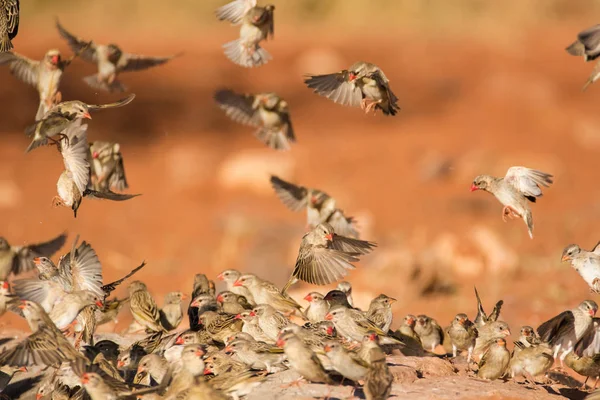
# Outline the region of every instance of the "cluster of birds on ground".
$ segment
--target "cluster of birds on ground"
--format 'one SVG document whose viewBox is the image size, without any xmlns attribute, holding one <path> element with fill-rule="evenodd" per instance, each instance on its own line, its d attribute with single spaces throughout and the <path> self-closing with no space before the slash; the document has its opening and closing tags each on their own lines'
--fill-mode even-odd
<svg viewBox="0 0 600 400">
<path fill-rule="evenodd" d="M 10 343 L 0 355 L 0 392 L 6 388 L 14 374 L 33 366 L 44 366 L 36 387 L 37 399 L 116 399 L 122 397 L 181 399 L 239 398 L 249 393 L 270 374 L 289 369 L 296 371 L 304 381 L 333 385 L 348 380 L 362 386 L 367 399 L 388 399 L 393 380 L 385 355 L 395 352 L 405 356 L 458 358 L 466 352 L 466 369 L 480 378 L 490 380 L 522 377 L 531 386 L 557 362 L 587 377 L 600 378 L 600 319 L 594 318 L 599 306 L 589 299 L 541 324 L 536 330 L 524 325 L 511 353 L 505 340 L 511 333 L 508 324 L 498 319 L 503 302 L 498 301 L 489 316 L 484 310 L 476 288 L 477 314 L 472 322 L 466 313 L 459 313 L 445 329 L 430 315 L 407 315 L 396 329 L 392 329 L 394 298 L 381 293 L 364 311 L 354 306 L 351 283 L 343 281 L 359 259 L 376 249 L 376 243 L 359 239 L 354 218 L 347 216 L 328 193 L 271 176 L 270 181 L 276 195 L 292 211 L 306 210 L 309 230 L 301 239 L 298 254 L 290 279 L 282 289 L 257 275 L 227 269 L 216 277 L 227 287 L 217 294 L 215 282 L 203 274 L 196 274 L 187 311 L 189 330 L 180 330 L 187 296 L 182 292 L 169 292 L 160 308 L 143 281 L 129 282 L 127 298 L 109 297 L 116 288 L 147 265 L 143 262 L 120 280 L 104 284 L 101 264 L 91 244 L 76 238 L 70 250 L 55 263 L 50 258 L 67 242 L 65 233 L 39 245 L 13 246 L 0 237 L 0 316 L 9 310 L 25 317 L 33 333 L 18 343 Z M 119 143 L 87 142 L 87 126 L 81 122 L 97 109 L 123 107 L 135 99 L 133 94 L 112 104 L 94 105 L 78 101 L 63 101 L 59 86 L 62 74 L 75 57 L 98 65 L 98 73 L 83 79 L 93 89 L 119 93 L 128 90 L 117 77 L 122 72 L 141 70 L 166 63 L 174 57 L 146 57 L 123 52 L 116 44 L 101 45 L 75 37 L 56 20 L 57 29 L 75 54 L 64 60 L 58 50 L 49 50 L 40 62 L 10 51 L 19 26 L 19 0 L 0 0 L 0 64 L 8 64 L 12 73 L 39 91 L 40 101 L 34 123 L 25 131 L 32 140 L 26 152 L 52 143 L 57 146 L 66 167 L 59 179 L 54 203 L 72 208 L 75 216 L 84 196 L 121 201 L 137 195 L 119 193 L 128 188 Z M 315 92 L 337 103 L 394 116 L 400 109 L 383 71 L 374 64 L 359 61 L 347 69 L 332 74 L 307 76 L 304 83 Z M 295 137 L 287 102 L 274 93 L 240 94 L 227 88 L 215 92 L 215 101 L 232 120 L 258 128 L 256 138 L 275 150 L 288 150 Z M 217 10 L 216 17 L 240 26 L 239 39 L 224 45 L 226 57 L 241 67 L 260 67 L 272 58 L 259 44 L 274 34 L 274 5 L 258 6 L 256 0 L 235 0 Z M 554 181 L 551 174 L 520 166 L 510 168 L 504 177 L 481 175 L 475 178 L 470 189 L 491 192 L 503 205 L 502 218 L 522 218 L 532 239 L 534 227 L 531 206 Z M 571 244 L 564 249 L 561 260 L 570 262 L 595 293 L 600 293 L 600 243 L 591 252 Z M 116 320 L 123 307 L 129 308 L 134 320 L 121 340 L 138 332 L 147 334 L 133 343 L 95 340 L 96 327 Z M 579 34 L 578 40 L 566 50 L 591 61 L 600 55 L 600 24 Z M 304 298 L 309 304 L 303 308 L 287 292 L 298 281 L 320 286 L 338 283 L 337 288 L 326 293 L 310 292 Z M 12 279 L 28 271 L 38 271 L 34 278 Z M 585 87 L 600 77 L 597 66 Z"/>
</svg>

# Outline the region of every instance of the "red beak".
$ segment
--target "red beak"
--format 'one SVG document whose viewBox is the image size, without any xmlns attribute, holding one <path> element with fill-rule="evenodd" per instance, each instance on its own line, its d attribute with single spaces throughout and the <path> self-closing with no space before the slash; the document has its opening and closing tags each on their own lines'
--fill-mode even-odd
<svg viewBox="0 0 600 400">
<path fill-rule="evenodd" d="M 90 116 L 89 112 L 85 112 L 83 115 L 83 118 L 90 119 L 92 119 L 91 114 Z"/>
<path fill-rule="evenodd" d="M 304 299 L 305 300 L 309 302 L 313 301 L 312 300 L 312 296 L 309 294 L 305 296 Z"/>
<path fill-rule="evenodd" d="M 252 310 L 249 314 L 250 317 L 255 317 L 256 315 L 257 314 L 253 311 Z"/>
<path fill-rule="evenodd" d="M 242 319 L 242 318 L 241 314 L 237 314 L 235 317 L 235 319 Z"/>
<path fill-rule="evenodd" d="M 209 368 L 205 368 L 203 374 L 206 375 L 210 375 L 212 373 L 210 369 Z"/>
<path fill-rule="evenodd" d="M 2 288 L 4 289 L 8 289 L 9 288 L 9 284 L 8 281 L 4 281 L 2 284 Z"/>
<path fill-rule="evenodd" d="M 241 281 L 237 280 L 236 280 L 233 285 L 233 286 L 237 286 L 239 287 L 243 286 Z"/>
<path fill-rule="evenodd" d="M 357 76 L 355 76 L 357 75 L 351 72 L 350 74 L 349 72 L 349 80 L 351 81 L 355 80 Z"/>
<path fill-rule="evenodd" d="M 219 294 L 216 299 L 218 302 L 223 303 L 224 301 L 223 296 L 220 294 Z"/>
<path fill-rule="evenodd" d="M 507 330 L 503 330 L 502 333 L 507 336 L 510 336 L 511 333 L 510 330 L 506 329 Z"/>
<path fill-rule="evenodd" d="M 593 317 L 596 313 L 596 310 L 591 309 L 590 311 L 589 309 L 589 315 Z"/>
<path fill-rule="evenodd" d="M 475 191 L 479 189 L 473 182 L 470 189 L 471 192 Z"/>
<path fill-rule="evenodd" d="M 35 257 L 33 260 L 33 261 L 36 266 L 40 264 L 41 259 L 39 257 Z"/>
<path fill-rule="evenodd" d="M 199 349 L 195 352 L 195 353 L 196 356 L 200 357 L 204 355 L 206 353 L 203 350 Z"/>
<path fill-rule="evenodd" d="M 325 320 L 331 321 L 332 319 L 333 321 L 333 315 L 329 313 L 327 315 L 326 313 Z"/>
<path fill-rule="evenodd" d="M 184 344 L 184 341 L 182 337 L 181 336 L 177 338 L 175 342 L 175 344 L 180 345 Z"/>
<path fill-rule="evenodd" d="M 285 343 L 285 341 L 281 339 L 278 339 L 276 343 L 277 346 L 281 348 L 283 348 L 283 347 Z"/>
<path fill-rule="evenodd" d="M 37 393 L 36 396 L 36 400 L 39 400 L 43 398 L 44 396 L 43 394 L 39 393 Z"/>
<path fill-rule="evenodd" d="M 96 159 L 99 157 L 99 153 L 97 152 L 93 152 L 92 156 L 95 160 Z"/>
<path fill-rule="evenodd" d="M 26 308 L 26 301 L 24 300 L 23 299 L 21 303 L 18 307 L 18 308 L 22 309 Z"/>
<path fill-rule="evenodd" d="M 333 233 L 332 233 L 325 235 L 325 238 L 329 240 L 330 241 L 334 240 L 333 239 Z"/>
<path fill-rule="evenodd" d="M 375 334 L 371 334 L 369 337 L 370 341 L 375 341 L 377 337 L 377 335 Z"/>
<path fill-rule="evenodd" d="M 217 276 L 217 280 L 218 279 L 222 281 L 224 280 L 224 278 L 223 273 L 221 273 Z"/>
<path fill-rule="evenodd" d="M 190 302 L 190 307 L 199 307 L 199 304 L 197 300 L 194 300 L 191 304 Z"/>
<path fill-rule="evenodd" d="M 120 368 L 124 366 L 125 365 L 123 361 L 122 360 L 118 360 L 117 363 L 117 368 Z"/>
<path fill-rule="evenodd" d="M 328 326 L 327 329 L 327 335 L 332 336 L 333 334 L 334 328 L 330 326 Z"/>
<path fill-rule="evenodd" d="M 84 385 L 85 384 L 89 382 L 89 375 L 86 373 L 82 375 L 81 381 Z"/>
<path fill-rule="evenodd" d="M 100 301 L 99 300 L 94 303 L 100 308 L 103 308 L 104 304 Z"/>
<path fill-rule="evenodd" d="M 56 65 L 57 64 L 59 60 L 59 56 L 58 55 L 54 55 L 53 57 L 52 55 L 51 61 L 52 59 L 52 63 Z"/>
<path fill-rule="evenodd" d="M 324 347 L 324 351 L 326 352 L 330 352 L 332 350 L 330 346 L 329 345 L 325 345 Z"/>
<path fill-rule="evenodd" d="M 228 346 L 226 346 L 224 350 L 225 352 L 229 354 L 229 353 L 233 353 L 233 351 L 232 347 Z"/>
<path fill-rule="evenodd" d="M 27 372 L 28 371 L 26 367 L 24 366 L 22 367 L 21 368 L 20 366 L 19 371 L 23 372 Z"/>
</svg>

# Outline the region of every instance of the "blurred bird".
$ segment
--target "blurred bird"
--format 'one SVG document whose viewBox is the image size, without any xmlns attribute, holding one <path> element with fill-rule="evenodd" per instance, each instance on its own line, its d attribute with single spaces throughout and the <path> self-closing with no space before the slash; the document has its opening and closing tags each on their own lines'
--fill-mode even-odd
<svg viewBox="0 0 600 400">
<path fill-rule="evenodd" d="M 317 285 L 324 285 L 332 283 L 345 277 L 350 269 L 356 268 L 350 263 L 359 261 L 358 256 L 370 253 L 376 247 L 376 243 L 345 237 L 337 234 L 331 225 L 323 223 L 304 235 L 302 239 L 294 269 L 288 282 L 282 290 L 283 293 L 287 292 L 288 288 L 298 280 Z"/>
<path fill-rule="evenodd" d="M 218 294 L 217 299 L 216 297 L 217 302 L 221 304 L 222 311 L 228 314 L 232 314 L 236 315 L 246 310 L 251 310 L 252 307 L 243 296 L 236 295 L 235 293 L 229 291 L 225 291 Z"/>
<path fill-rule="evenodd" d="M 225 349 L 226 352 L 234 354 L 249 367 L 253 369 L 262 369 L 270 373 L 281 370 L 284 357 L 282 353 L 276 351 L 277 348 L 272 348 L 269 346 L 262 346 L 251 337 L 251 341 L 237 339 L 228 344 Z"/>
<path fill-rule="evenodd" d="M 6 52 L 12 49 L 13 47 L 11 40 L 17 36 L 19 25 L 19 0 L 0 0 L 0 53 Z"/>
<path fill-rule="evenodd" d="M 412 338 L 420 341 L 419 337 L 414 330 L 416 326 L 417 317 L 411 314 L 407 314 L 404 318 L 401 325 L 396 332 L 406 337 Z"/>
<path fill-rule="evenodd" d="M 508 367 L 509 373 L 512 378 L 522 375 L 532 383 L 536 383 L 534 377 L 545 374 L 552 366 L 554 362 L 554 358 L 552 356 L 552 350 L 548 344 L 544 343 L 537 345 L 530 345 L 529 347 L 525 347 L 519 340 L 515 344 L 515 350 Z"/>
<path fill-rule="evenodd" d="M 505 222 L 507 216 L 511 218 L 515 217 L 522 218 L 527 226 L 530 238 L 533 238 L 533 217 L 527 201 L 536 203 L 536 199 L 542 196 L 541 186 L 549 187 L 553 182 L 553 176 L 544 172 L 524 167 L 510 167 L 507 172 L 504 178 L 499 178 L 488 175 L 480 175 L 475 178 L 471 187 L 471 191 L 482 190 L 492 193 L 504 206 L 502 217 Z"/>
<path fill-rule="evenodd" d="M 478 333 L 477 329 L 473 323 L 469 320 L 467 314 L 461 313 L 456 315 L 451 324 L 447 329 L 447 333 L 450 339 L 452 345 L 453 357 L 457 357 L 459 351 L 468 350 L 467 364 L 470 362 L 475 346 Z"/>
<path fill-rule="evenodd" d="M 288 319 L 269 304 L 259 304 L 254 308 L 250 314 L 251 317 L 256 316 L 258 320 L 258 324 L 262 331 L 272 340 L 277 340 L 277 338 L 281 329 L 289 324 Z"/>
<path fill-rule="evenodd" d="M 92 41 L 85 41 L 69 33 L 57 20 L 56 25 L 61 36 L 66 40 L 72 51 L 80 56 L 84 61 L 96 64 L 98 68 L 98 73 L 84 78 L 84 81 L 92 88 L 111 92 L 116 91 L 125 91 L 128 89 L 117 79 L 120 72 L 127 72 L 143 70 L 166 63 L 176 56 L 160 57 L 151 57 L 132 54 L 123 52 L 116 44 L 101 45 L 97 44 Z"/>
<path fill-rule="evenodd" d="M 418 336 L 424 349 L 433 352 L 438 345 L 443 344 L 444 333 L 443 330 L 436 320 L 423 314 L 418 316 L 416 322 L 414 330 Z"/>
<path fill-rule="evenodd" d="M 352 309 L 356 309 L 351 306 L 345 293 L 339 290 L 331 290 L 325 295 L 324 299 L 330 307 L 331 308 L 337 305 L 347 308 Z"/>
<path fill-rule="evenodd" d="M 380 295 L 372 300 L 370 304 L 369 308 L 367 312 L 367 318 L 377 325 L 382 331 L 387 333 L 390 329 L 392 323 L 393 315 L 391 308 L 392 304 L 397 300 L 384 294 L 380 294 Z"/>
<path fill-rule="evenodd" d="M 336 371 L 345 378 L 357 382 L 363 380 L 368 371 L 366 363 L 356 356 L 352 356 L 350 352 L 343 347 L 342 344 L 336 341 L 329 341 L 324 344 L 324 349 L 328 357 L 332 364 L 334 370 Z"/>
<path fill-rule="evenodd" d="M 168 331 L 176 329 L 182 321 L 183 317 L 182 300 L 188 299 L 186 295 L 179 291 L 172 292 L 169 292 L 165 297 L 163 307 L 159 311 L 161 325 Z"/>
<path fill-rule="evenodd" d="M 368 360 L 369 367 L 366 375 L 364 381 L 363 389 L 365 394 L 366 400 L 387 400 L 390 396 L 394 379 L 388 367 L 385 354 L 381 349 L 377 342 L 377 335 L 368 335 L 375 340 L 369 340 L 370 344 L 368 354 Z"/>
<path fill-rule="evenodd" d="M 216 300 L 212 295 L 208 294 L 200 294 L 192 300 L 189 306 L 188 310 L 188 314 L 190 325 L 190 329 L 196 331 L 201 328 L 199 321 L 199 317 L 204 313 L 208 311 L 219 311 L 219 306 Z"/>
<path fill-rule="evenodd" d="M 10 290 L 10 286 L 8 281 L 0 281 L 0 317 L 10 308 L 18 304 L 18 298 L 16 295 L 12 294 Z"/>
<path fill-rule="evenodd" d="M 120 149 L 120 145 L 117 143 L 104 142 L 100 141 L 95 141 L 89 145 L 89 159 L 91 175 L 90 182 L 92 189 L 98 191 L 123 191 L 129 187 L 126 179 L 123 158 Z"/>
<path fill-rule="evenodd" d="M 283 349 L 290 364 L 290 368 L 294 370 L 307 380 L 311 382 L 320 383 L 332 384 L 333 382 L 323 367 L 315 353 L 302 343 L 301 339 L 292 333 L 288 333 L 278 338 L 277 345 Z"/>
<path fill-rule="evenodd" d="M 590 251 L 582 250 L 577 244 L 569 244 L 563 251 L 561 261 L 570 261 L 571 265 L 580 275 L 588 285 L 593 293 L 600 293 L 600 242 Z"/>
<path fill-rule="evenodd" d="M 17 275 L 35 269 L 34 258 L 43 256 L 50 257 L 63 246 L 67 238 L 67 234 L 62 234 L 46 242 L 20 246 L 11 246 L 5 238 L 0 237 L 0 281 L 6 281 L 11 273 Z"/>
<path fill-rule="evenodd" d="M 285 313 L 294 313 L 301 310 L 301 306 L 299 305 L 290 297 L 281 292 L 275 285 L 270 282 L 261 279 L 255 275 L 251 274 L 246 274 L 239 277 L 234 284 L 234 286 L 242 286 L 248 289 L 254 301 L 258 304 L 269 304 L 278 311 Z"/>
<path fill-rule="evenodd" d="M 275 150 L 290 150 L 290 144 L 296 141 L 287 102 L 274 93 L 246 94 L 238 94 L 226 89 L 217 91 L 214 96 L 216 102 L 226 115 L 236 122 L 247 125 L 259 128 L 256 132 L 255 135 L 259 140 Z"/>
<path fill-rule="evenodd" d="M 367 333 L 374 332 L 380 336 L 381 343 L 386 344 L 401 344 L 402 342 L 394 338 L 387 336 L 387 333 L 378 328 L 374 323 L 364 316 L 362 312 L 337 305 L 331 308 L 325 318 L 328 320 L 333 322 L 339 335 L 353 341 L 360 342 Z"/>
<path fill-rule="evenodd" d="M 57 301 L 48 315 L 58 329 L 62 330 L 68 327 L 75 319 L 82 309 L 90 305 L 95 305 L 100 308 L 104 306 L 101 298 L 93 292 L 85 290 L 77 291 L 66 294 Z"/>
<path fill-rule="evenodd" d="M 216 14 L 219 20 L 226 20 L 234 24 L 241 25 L 240 32 L 240 39 L 224 44 L 225 54 L 230 60 L 236 64 L 247 68 L 260 66 L 266 64 L 271 58 L 270 54 L 260 47 L 260 42 L 269 38 L 274 38 L 274 6 L 270 4 L 263 7 L 257 5 L 257 0 L 235 0 L 217 9 Z"/>
<path fill-rule="evenodd" d="M 477 303 L 477 307 L 478 311 L 474 323 L 476 327 L 481 327 L 492 322 L 497 321 L 500 315 L 501 309 L 503 305 L 503 300 L 499 300 L 494 307 L 492 311 L 488 316 L 484 310 L 481 300 L 476 287 L 474 287 Z"/>
<path fill-rule="evenodd" d="M 149 292 L 145 284 L 140 281 L 134 281 L 129 285 L 130 309 L 135 321 L 144 327 L 148 332 L 164 332 L 165 328 L 160 323 L 160 314 L 156 303 Z"/>
<path fill-rule="evenodd" d="M 140 361 L 137 368 L 137 373 L 143 372 L 147 372 L 150 377 L 156 384 L 160 384 L 167 373 L 169 366 L 167 360 L 163 357 L 157 354 L 153 353 L 154 354 L 149 354 L 143 357 Z"/>
<path fill-rule="evenodd" d="M 511 334 L 509 326 L 506 322 L 500 321 L 495 321 L 477 328 L 478 334 L 473 354 L 478 359 L 486 352 L 489 347 L 499 339 L 505 338 Z"/>
<path fill-rule="evenodd" d="M 515 342 L 515 346 L 513 352 L 517 353 L 522 349 L 541 344 L 541 340 L 537 337 L 533 328 L 529 326 L 523 326 L 520 331 L 519 339 Z"/>
<path fill-rule="evenodd" d="M 578 33 L 576 41 L 566 48 L 566 51 L 570 54 L 576 56 L 583 56 L 585 61 L 591 61 L 600 56 L 600 25 L 595 25 L 587 29 Z"/>
<path fill-rule="evenodd" d="M 62 95 L 59 89 L 61 78 L 65 68 L 71 63 L 72 58 L 63 60 L 59 50 L 52 49 L 47 51 L 44 57 L 41 61 L 35 61 L 16 53 L 10 52 L 0 53 L 0 65 L 8 64 L 11 72 L 14 75 L 20 80 L 36 88 L 39 94 L 40 102 L 35 119 L 37 121 L 43 118 L 46 113 L 55 105 L 62 101 Z"/>
<path fill-rule="evenodd" d="M 338 283 L 336 289 L 341 291 L 345 293 L 347 298 L 348 303 L 353 309 L 354 305 L 352 295 L 352 286 L 349 282 L 345 281 L 343 281 Z M 344 235 L 343 233 L 339 233 L 344 236 L 348 236 L 355 237 L 351 235 Z M 336 230 L 334 225 L 334 231 Z"/>
<path fill-rule="evenodd" d="M 379 109 L 386 115 L 394 116 L 400 108 L 397 104 L 398 99 L 390 88 L 388 79 L 380 68 L 374 64 L 360 61 L 353 64 L 349 69 L 326 75 L 307 75 L 304 83 L 316 93 L 342 105 L 356 107 L 360 106 L 366 113 Z"/>
<path fill-rule="evenodd" d="M 554 351 L 553 358 L 556 359 L 559 352 L 562 352 L 559 359 L 562 365 L 565 358 L 568 354 L 575 349 L 579 342 L 593 327 L 593 319 L 598 309 L 597 304 L 591 300 L 586 300 L 579 304 L 576 308 L 563 312 L 540 325 L 537 329 L 540 339 L 544 342 L 548 342 Z"/>
<path fill-rule="evenodd" d="M 252 296 L 250 292 L 246 287 L 242 286 L 236 286 L 235 283 L 242 274 L 238 271 L 233 269 L 229 269 L 224 271 L 217 276 L 217 279 L 224 281 L 227 286 L 227 290 L 232 292 L 235 294 L 245 297 L 249 304 L 253 306 L 257 304 L 256 303 Z"/>
<path fill-rule="evenodd" d="M 583 384 L 584 388 L 589 378 L 591 377 L 595 378 L 594 390 L 600 377 L 600 354 L 595 354 L 592 356 L 579 356 L 572 352 L 565 357 L 564 361 L 567 366 L 580 375 L 585 376 L 586 378 Z"/>
<path fill-rule="evenodd" d="M 479 369 L 477 373 L 479 378 L 490 380 L 495 380 L 505 375 L 510 361 L 510 353 L 506 348 L 506 341 L 501 338 L 495 341 L 484 354 L 479 364 Z"/>
<path fill-rule="evenodd" d="M 337 208 L 336 200 L 324 192 L 319 190 L 296 185 L 272 175 L 270 179 L 271 184 L 276 194 L 288 209 L 292 211 L 300 211 L 305 208 L 307 213 L 307 225 L 311 230 L 320 224 L 327 222 L 332 226 L 337 234 L 348 237 L 358 238 L 358 233 L 354 225 L 355 222 L 353 218 L 344 216 L 342 211 Z"/>
<path fill-rule="evenodd" d="M 304 301 L 305 300 L 309 302 L 309 306 L 306 308 L 305 313 L 306 316 L 310 322 L 317 323 L 324 320 L 325 316 L 329 310 L 329 306 L 323 295 L 317 292 L 311 292 L 304 297 Z"/>
</svg>

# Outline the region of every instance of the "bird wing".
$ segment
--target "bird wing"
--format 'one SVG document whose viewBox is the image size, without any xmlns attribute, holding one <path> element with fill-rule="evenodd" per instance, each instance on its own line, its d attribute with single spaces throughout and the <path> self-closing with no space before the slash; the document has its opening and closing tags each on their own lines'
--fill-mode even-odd
<svg viewBox="0 0 600 400">
<path fill-rule="evenodd" d="M 270 179 L 271 184 L 277 195 L 284 204 L 287 207 L 291 210 L 296 212 L 302 210 L 307 206 L 308 196 L 308 189 L 302 186 L 293 184 L 283 180 L 276 176 L 272 175 Z"/>
<path fill-rule="evenodd" d="M 478 311 L 475 319 L 474 322 L 476 326 L 481 326 L 485 325 L 488 321 L 488 317 L 483 308 L 481 300 L 477 290 L 475 286 L 474 289 L 477 302 L 477 307 Z"/>
<path fill-rule="evenodd" d="M 7 0 L 4 5 L 6 13 L 7 19 L 7 32 L 10 39 L 15 38 L 18 32 L 19 22 L 19 0 Z"/>
<path fill-rule="evenodd" d="M 235 0 L 221 7 L 216 10 L 216 15 L 219 20 L 226 20 L 234 24 L 240 23 L 245 14 L 251 9 L 257 5 L 257 0 Z"/>
<path fill-rule="evenodd" d="M 277 298 L 281 302 L 290 307 L 301 309 L 301 306 L 293 299 L 286 294 L 281 292 L 276 286 L 268 282 L 263 282 L 263 289 L 270 293 L 270 298 Z"/>
<path fill-rule="evenodd" d="M 71 48 L 74 53 L 84 60 L 93 63 L 97 63 L 97 48 L 93 41 L 85 41 L 75 36 L 70 33 L 61 25 L 57 18 L 56 25 L 59 32 L 62 37 L 67 40 L 68 44 Z"/>
<path fill-rule="evenodd" d="M 43 365 L 49 366 L 59 364 L 64 361 L 72 358 L 72 355 L 66 352 L 62 345 L 54 339 L 54 333 L 51 328 L 41 327 L 38 331 L 32 334 L 16 346 L 0 355 L 0 365 L 20 366 Z"/>
<path fill-rule="evenodd" d="M 133 293 L 130 297 L 130 305 L 135 307 L 139 312 L 136 312 L 136 315 L 144 320 L 155 324 L 159 321 L 160 317 L 159 311 L 156 303 L 148 291 L 143 290 Z"/>
<path fill-rule="evenodd" d="M 33 258 L 43 256 L 50 257 L 64 245 L 67 235 L 62 233 L 61 235 L 49 241 L 37 244 L 12 248 L 15 254 L 13 261 L 12 271 L 14 274 L 18 274 L 32 270 L 36 267 L 33 262 Z"/>
<path fill-rule="evenodd" d="M 81 194 L 83 194 L 89 182 L 90 165 L 87 156 L 88 151 L 87 132 L 87 125 L 79 122 L 75 122 L 68 127 L 63 133 L 67 135 L 68 141 L 62 140 L 60 148 L 66 170 L 67 170 Z"/>
<path fill-rule="evenodd" d="M 140 194 L 127 194 L 117 193 L 110 191 L 105 191 L 101 192 L 89 189 L 86 189 L 83 195 L 90 198 L 99 199 L 103 199 L 115 201 L 123 201 L 128 200 L 135 197 L 140 196 Z"/>
<path fill-rule="evenodd" d="M 592 357 L 600 352 L 600 318 L 593 318 L 592 328 L 587 331 L 581 339 L 576 345 L 574 349 L 575 354 L 582 356 Z"/>
<path fill-rule="evenodd" d="M 330 224 L 333 228 L 335 232 L 342 236 L 353 238 L 358 238 L 359 235 L 353 224 L 354 224 L 355 220 L 351 217 L 346 217 L 342 209 L 337 209 L 327 218 L 326 222 Z"/>
<path fill-rule="evenodd" d="M 36 303 L 41 304 L 47 299 L 51 292 L 58 293 L 60 297 L 65 294 L 63 287 L 58 283 L 53 280 L 41 280 L 37 279 L 23 279 L 14 281 L 13 284 L 14 291 L 20 299 L 25 299 Z"/>
<path fill-rule="evenodd" d="M 362 92 L 359 87 L 349 80 L 348 77 L 349 71 L 345 70 L 336 73 L 323 75 L 308 75 L 304 81 L 307 86 L 312 89 L 318 94 L 328 98 L 333 101 L 339 104 L 356 107 L 359 106 L 362 99 Z"/>
<path fill-rule="evenodd" d="M 257 110 L 254 106 L 255 96 L 248 94 L 239 94 L 227 89 L 219 90 L 214 94 L 214 99 L 227 116 L 234 121 L 243 124 L 257 127 L 261 124 L 260 117 Z"/>
<path fill-rule="evenodd" d="M 557 340 L 563 338 L 564 336 L 574 334 L 575 330 L 575 319 L 572 311 L 565 311 L 545 322 L 538 327 L 537 330 L 539 336 L 542 341 L 547 342 L 554 345 Z"/>
<path fill-rule="evenodd" d="M 127 53 L 123 53 L 119 59 L 116 66 L 118 72 L 126 72 L 144 70 L 156 66 L 164 64 L 174 58 L 176 56 L 158 57 L 152 57 L 148 56 L 138 55 Z"/>
<path fill-rule="evenodd" d="M 132 102 L 135 97 L 136 97 L 135 94 L 132 94 L 127 97 L 123 99 L 117 101 L 117 102 L 99 105 L 88 105 L 88 109 L 93 110 L 103 109 L 110 108 L 115 108 L 124 106 Z"/>
<path fill-rule="evenodd" d="M 92 292 L 100 298 L 104 298 L 104 292 L 102 289 L 102 267 L 95 251 L 87 242 L 83 241 L 80 246 L 76 249 L 74 259 L 71 252 L 61 258 L 58 266 L 60 274 L 72 282 L 73 290 L 87 290 Z"/>
<path fill-rule="evenodd" d="M 596 255 L 600 255 L 600 241 L 593 247 L 592 252 L 595 253 Z"/>
<path fill-rule="evenodd" d="M 38 76 L 40 65 L 40 61 L 35 61 L 14 52 L 6 52 L 0 54 L 0 65 L 5 64 L 9 64 L 10 72 L 20 80 L 32 86 L 37 86 L 38 82 Z"/>
<path fill-rule="evenodd" d="M 363 255 L 370 253 L 377 244 L 373 242 L 350 238 L 338 235 L 339 234 L 334 233 L 332 242 L 330 247 L 341 252 L 350 253 L 355 253 Z"/>
<path fill-rule="evenodd" d="M 503 304 L 503 300 L 499 300 L 494 307 L 488 318 L 488 319 L 490 322 L 494 322 L 498 320 Z"/>
<path fill-rule="evenodd" d="M 381 69 L 378 69 L 368 76 L 372 79 L 375 80 L 378 85 L 386 90 L 388 99 L 389 99 L 390 105 L 396 105 L 398 99 L 396 95 L 392 91 L 389 85 L 389 81 Z"/>
<path fill-rule="evenodd" d="M 591 52 L 594 54 L 587 54 L 592 56 L 597 55 L 598 51 L 598 47 L 600 46 L 600 23 L 583 31 L 578 34 L 578 41 L 584 45 L 586 52 Z"/>
<path fill-rule="evenodd" d="M 118 280 L 111 283 L 105 285 L 101 287 L 102 291 L 105 293 L 105 296 L 108 296 L 111 292 L 115 290 L 117 286 L 121 284 L 124 281 L 136 273 L 146 265 L 145 261 L 143 261 L 139 266 L 135 268 L 125 276 L 122 278 Z"/>
<path fill-rule="evenodd" d="M 295 266 L 293 274 L 299 279 L 308 283 L 319 285 L 326 285 L 340 280 L 347 275 L 347 271 L 356 268 L 350 263 L 360 260 L 356 257 L 361 253 L 350 253 L 318 246 L 313 246 L 312 248 L 302 249 L 299 253 Z"/>
<path fill-rule="evenodd" d="M 120 152 L 115 155 L 116 159 L 116 165 L 115 163 L 114 171 L 111 175 L 109 181 L 109 188 L 115 188 L 115 190 L 121 191 L 129 187 L 126 178 L 124 165 L 122 156 Z"/>
<path fill-rule="evenodd" d="M 552 178 L 553 176 L 547 173 L 537 170 L 536 170 L 518 166 L 509 168 L 504 178 L 505 182 L 510 184 L 526 197 L 538 197 L 542 196 L 542 191 L 539 185 L 549 187 L 553 182 Z"/>
</svg>

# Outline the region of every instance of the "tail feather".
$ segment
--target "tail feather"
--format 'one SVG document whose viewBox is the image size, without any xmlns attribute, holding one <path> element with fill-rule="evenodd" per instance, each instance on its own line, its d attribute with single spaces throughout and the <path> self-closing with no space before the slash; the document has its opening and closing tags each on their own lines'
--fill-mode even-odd
<svg viewBox="0 0 600 400">
<path fill-rule="evenodd" d="M 531 211 L 527 210 L 524 214 L 523 218 L 527 226 L 529 235 L 532 240 L 533 238 L 533 231 L 534 227 L 532 214 Z"/>
<path fill-rule="evenodd" d="M 286 151 L 290 149 L 290 143 L 288 139 L 284 133 L 281 129 L 277 130 L 273 130 L 263 127 L 256 131 L 255 136 L 262 142 L 268 146 L 276 150 Z"/>
<path fill-rule="evenodd" d="M 42 119 L 47 112 L 48 111 L 45 101 L 41 100 L 36 114 L 35 120 L 38 121 Z"/>
<path fill-rule="evenodd" d="M 44 138 L 35 139 L 32 141 L 26 150 L 26 153 L 30 152 L 32 150 L 37 148 L 41 146 L 44 146 L 48 144 L 48 140 L 47 137 L 42 137 Z"/>
<path fill-rule="evenodd" d="M 223 45 L 225 50 L 224 52 L 228 59 L 229 59 L 236 64 L 248 68 L 257 67 L 265 64 L 272 58 L 269 53 L 258 45 L 258 44 L 252 49 L 244 43 L 240 38 Z"/>
</svg>

